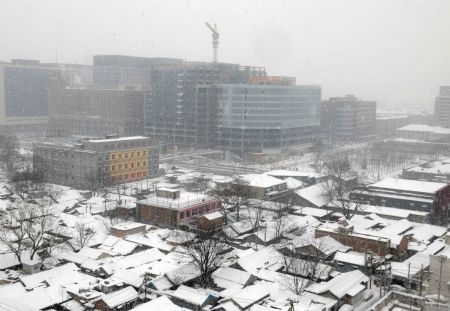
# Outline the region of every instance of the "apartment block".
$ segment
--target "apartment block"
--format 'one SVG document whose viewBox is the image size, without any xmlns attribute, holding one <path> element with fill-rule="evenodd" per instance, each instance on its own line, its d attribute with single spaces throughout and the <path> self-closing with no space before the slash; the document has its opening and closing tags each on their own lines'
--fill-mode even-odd
<svg viewBox="0 0 450 311">
<path fill-rule="evenodd" d="M 129 182 L 157 176 L 159 167 L 159 158 L 158 149 L 149 137 L 137 136 L 131 137 L 108 137 L 104 139 L 55 139 L 35 144 L 33 148 L 33 162 L 34 166 L 43 168 L 45 172 L 45 179 L 50 182 L 82 189 L 94 189 L 102 185 Z"/>
</svg>

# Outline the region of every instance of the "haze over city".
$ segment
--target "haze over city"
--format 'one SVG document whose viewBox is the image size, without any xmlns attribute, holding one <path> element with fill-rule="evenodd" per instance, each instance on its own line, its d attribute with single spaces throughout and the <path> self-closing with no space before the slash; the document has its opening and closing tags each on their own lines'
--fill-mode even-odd
<svg viewBox="0 0 450 311">
<path fill-rule="evenodd" d="M 0 13 L 0 311 L 450 311 L 450 0 L 316 0 L 312 1 L 276 0 L 13 0 L 2 2 Z"/>
<path fill-rule="evenodd" d="M 377 100 L 380 109 L 431 109 L 439 85 L 450 84 L 450 42 L 448 38 L 450 3 L 446 1 L 363 1 L 354 0 L 330 1 L 111 1 L 94 0 L 88 2 L 47 0 L 43 1 L 19 0 L 3 2 L 0 17 L 2 43 L 0 47 L 0 60 L 8 61 L 12 58 L 26 58 L 49 62 L 91 64 L 94 54 L 120 54 L 151 57 L 172 57 L 198 61 L 211 60 L 210 35 L 204 25 L 205 21 L 216 23 L 221 34 L 219 61 L 260 66 L 264 66 L 274 74 L 295 76 L 300 84 L 318 84 L 322 86 L 324 98 L 356 93 L 359 97 Z"/>
</svg>

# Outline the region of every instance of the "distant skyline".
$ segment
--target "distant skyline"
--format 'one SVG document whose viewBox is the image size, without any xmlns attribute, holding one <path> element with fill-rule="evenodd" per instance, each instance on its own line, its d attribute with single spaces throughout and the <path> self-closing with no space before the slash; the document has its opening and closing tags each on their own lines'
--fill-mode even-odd
<svg viewBox="0 0 450 311">
<path fill-rule="evenodd" d="M 450 85 L 450 42 L 449 38 L 450 20 L 450 1 L 442 0 L 427 1 L 415 0 L 335 0 L 287 1 L 250 0 L 246 1 L 168 0 L 91 0 L 87 1 L 63 0 L 5 0 L 0 11 L 0 61 L 9 61 L 14 58 L 36 59 L 45 62 L 92 64 L 92 56 L 96 54 L 116 54 L 151 57 L 172 57 L 195 61 L 212 61 L 211 33 L 205 26 L 206 21 L 217 24 L 220 34 L 219 61 L 266 67 L 269 74 L 295 76 L 298 84 L 320 84 L 324 98 L 353 94 L 362 99 L 378 101 L 379 110 L 401 108 L 432 109 L 440 85 Z"/>
</svg>

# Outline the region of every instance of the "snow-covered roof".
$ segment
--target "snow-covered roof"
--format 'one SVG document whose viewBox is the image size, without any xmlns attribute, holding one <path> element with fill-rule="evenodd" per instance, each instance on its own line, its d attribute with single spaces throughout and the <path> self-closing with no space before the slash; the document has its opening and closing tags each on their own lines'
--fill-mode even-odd
<svg viewBox="0 0 450 311">
<path fill-rule="evenodd" d="M 334 257 L 334 260 L 337 261 L 347 263 L 358 266 L 365 266 L 366 262 L 366 259 L 364 254 L 359 252 L 351 251 L 345 253 L 341 252 L 337 252 Z"/>
<path fill-rule="evenodd" d="M 133 140 L 147 139 L 149 137 L 139 136 L 130 136 L 126 137 L 122 137 L 105 139 L 90 139 L 87 141 L 95 143 L 108 142 L 126 141 Z"/>
<path fill-rule="evenodd" d="M 321 177 L 325 175 L 316 172 L 310 171 L 299 171 L 280 169 L 276 169 L 278 170 L 272 170 L 265 173 L 265 174 L 276 177 L 310 177 L 308 178 Z"/>
<path fill-rule="evenodd" d="M 133 243 L 117 237 L 111 235 L 107 237 L 107 238 L 99 247 L 100 250 L 104 250 L 108 252 L 109 253 L 117 255 L 127 255 L 132 253 L 137 246 L 137 244 Z"/>
<path fill-rule="evenodd" d="M 134 300 L 138 298 L 138 294 L 134 288 L 130 286 L 124 288 L 117 291 L 115 291 L 104 296 L 101 299 L 108 307 L 112 309 L 126 303 Z"/>
<path fill-rule="evenodd" d="M 124 222 L 122 223 L 121 223 L 111 226 L 111 229 L 126 231 L 142 227 L 145 227 L 145 224 L 134 222 Z"/>
<path fill-rule="evenodd" d="M 448 184 L 435 182 L 421 181 L 404 179 L 396 178 L 387 178 L 369 186 L 370 189 L 378 188 L 399 191 L 407 191 L 425 193 L 433 194 L 447 185 Z"/>
<path fill-rule="evenodd" d="M 244 288 L 227 296 L 226 298 L 231 299 L 238 305 L 241 310 L 245 310 L 252 305 L 268 297 L 270 294 L 266 287 L 262 284 L 255 284 L 257 285 L 252 285 Z"/>
<path fill-rule="evenodd" d="M 241 175 L 242 179 L 248 182 L 250 186 L 255 187 L 263 188 L 267 188 L 283 184 L 286 184 L 286 181 L 264 174 L 247 174 L 245 175 Z"/>
<path fill-rule="evenodd" d="M 237 285 L 241 285 L 245 286 L 247 282 L 248 282 L 252 275 L 250 273 L 240 270 L 228 267 L 221 267 L 215 271 L 212 275 L 214 281 L 216 285 L 222 288 L 228 288 Z"/>
<path fill-rule="evenodd" d="M 183 300 L 193 305 L 200 307 L 204 306 L 207 302 L 210 296 L 210 293 L 197 289 L 182 285 L 180 285 L 176 290 L 171 293 L 172 296 L 181 300 Z"/>
<path fill-rule="evenodd" d="M 175 199 L 171 199 L 163 197 L 155 196 L 150 197 L 139 201 L 137 203 L 164 208 L 177 210 L 186 208 L 191 207 L 195 205 L 210 201 L 217 201 L 217 199 L 208 195 L 190 192 L 180 192 L 180 197 Z"/>
<path fill-rule="evenodd" d="M 327 204 L 327 200 L 325 196 L 324 195 L 324 190 L 325 182 L 317 184 L 295 191 L 296 195 L 309 202 L 316 207 L 321 207 Z"/>
<path fill-rule="evenodd" d="M 140 305 L 130 310 L 131 311 L 147 311 L 151 310 L 178 311 L 186 311 L 189 309 L 182 308 L 174 304 L 167 296 L 163 295 L 150 301 Z"/>
<path fill-rule="evenodd" d="M 442 127 L 436 126 L 432 126 L 424 124 L 411 124 L 407 125 L 397 129 L 397 131 L 406 131 L 423 132 L 427 132 L 439 134 L 450 134 L 450 129 Z"/>
<path fill-rule="evenodd" d="M 327 282 L 323 282 L 311 285 L 307 289 L 307 291 L 317 294 L 321 294 L 329 291 L 335 296 L 340 299 L 347 295 L 354 296 L 365 288 L 360 286 L 362 282 L 368 282 L 369 278 L 359 270 L 354 270 L 346 273 L 342 273 L 334 278 Z M 356 293 L 355 288 L 357 291 Z"/>
<path fill-rule="evenodd" d="M 201 217 L 203 217 L 207 219 L 208 220 L 213 220 L 218 219 L 223 217 L 222 213 L 221 213 L 217 211 L 215 212 L 206 214 Z"/>
<path fill-rule="evenodd" d="M 303 183 L 295 178 L 289 177 L 285 179 L 287 186 L 288 189 L 295 189 L 299 188 L 303 186 Z"/>
<path fill-rule="evenodd" d="M 291 207 L 291 209 L 294 209 L 294 214 L 303 215 L 307 215 L 319 218 L 325 217 L 327 215 L 332 213 L 332 211 L 330 210 L 318 208 L 311 207 L 307 207 L 293 206 L 295 207 Z"/>
<path fill-rule="evenodd" d="M 282 266 L 282 257 L 280 253 L 272 247 L 268 246 L 253 253 L 247 256 L 238 259 L 239 266 L 249 273 L 256 274 L 259 269 L 263 268 L 275 271 L 279 270 Z"/>
</svg>

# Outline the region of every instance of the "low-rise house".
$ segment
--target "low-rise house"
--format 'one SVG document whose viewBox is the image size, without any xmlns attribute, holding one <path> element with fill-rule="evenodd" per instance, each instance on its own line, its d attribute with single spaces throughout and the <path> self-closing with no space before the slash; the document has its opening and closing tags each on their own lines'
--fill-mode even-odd
<svg viewBox="0 0 450 311">
<path fill-rule="evenodd" d="M 133 306 L 134 302 L 138 297 L 138 293 L 133 287 L 129 286 L 117 291 L 108 294 L 101 297 L 93 302 L 96 309 L 103 311 L 108 311 L 119 310 L 124 308 Z"/>
<path fill-rule="evenodd" d="M 441 222 L 445 220 L 443 216 L 446 210 L 450 208 L 450 185 L 443 183 L 411 180 L 396 178 L 388 178 L 368 186 L 366 191 L 351 194 L 352 198 L 365 201 L 369 201 L 371 205 L 376 205 L 392 207 L 432 213 L 433 222 Z"/>
<path fill-rule="evenodd" d="M 256 277 L 249 273 L 245 271 L 240 270 L 229 267 L 221 267 L 214 272 L 213 271 L 212 277 L 216 286 L 222 289 L 226 289 L 235 286 L 242 286 L 242 287 L 250 285 L 256 280 Z"/>
<path fill-rule="evenodd" d="M 152 310 L 159 311 L 159 310 L 164 311 L 189 311 L 189 310 L 178 306 L 171 301 L 167 296 L 164 295 L 149 301 L 131 309 L 130 311 L 148 311 Z"/>
<path fill-rule="evenodd" d="M 217 311 L 242 310 L 249 310 L 253 306 L 263 301 L 268 298 L 270 294 L 266 287 L 262 284 L 257 284 L 246 287 L 242 289 L 238 287 L 233 290 L 228 291 L 226 294 L 221 293 L 225 298 L 219 301 L 219 305 L 211 309 Z M 229 305 L 234 305 L 235 309 L 234 309 Z"/>
<path fill-rule="evenodd" d="M 324 195 L 326 187 L 326 182 L 322 182 L 305 188 L 294 191 L 294 201 L 296 205 L 307 207 L 323 208 L 328 204 L 327 199 L 325 195 Z"/>
<path fill-rule="evenodd" d="M 372 269 L 379 264 L 379 260 L 378 256 L 373 256 L 372 254 L 356 252 L 354 251 L 347 252 L 337 252 L 334 257 L 334 261 L 336 270 L 340 272 L 347 272 L 355 270 L 359 270 L 367 274 L 370 269 L 373 271 L 376 271 Z"/>
<path fill-rule="evenodd" d="M 307 291 L 330 298 L 335 299 L 339 301 L 339 306 L 346 304 L 356 307 L 362 303 L 364 299 L 364 290 L 366 289 L 369 278 L 359 270 L 354 270 L 354 271 L 343 273 L 326 282 L 317 283 L 310 286 L 306 289 Z"/>
<path fill-rule="evenodd" d="M 219 212 L 215 212 L 201 216 L 198 220 L 197 225 L 198 229 L 205 231 L 212 231 L 217 229 L 223 226 L 224 220 L 224 216 Z"/>
<path fill-rule="evenodd" d="M 177 305 L 193 310 L 200 310 L 206 306 L 213 303 L 218 300 L 219 296 L 210 291 L 197 289 L 182 285 L 180 285 L 176 290 L 170 293 L 170 295 Z"/>
<path fill-rule="evenodd" d="M 173 197 L 161 196 L 155 196 L 137 201 L 137 220 L 144 223 L 152 223 L 165 226 L 170 226 L 174 227 L 178 225 L 188 224 L 196 222 L 198 218 L 204 215 L 215 212 L 220 210 L 221 206 L 221 202 L 217 199 L 204 194 L 184 192 L 177 190 L 173 195 Z"/>
<path fill-rule="evenodd" d="M 146 229 L 146 225 L 141 223 L 131 222 L 126 222 L 124 223 L 120 223 L 110 227 L 110 234 L 114 236 L 119 238 L 134 234 L 143 233 L 145 233 Z"/>
<path fill-rule="evenodd" d="M 322 237 L 316 238 L 313 232 L 309 232 L 297 238 L 292 241 L 292 249 L 294 253 L 300 254 L 306 257 L 320 258 L 327 260 L 331 259 L 336 252 L 341 252 L 345 253 L 352 248 L 343 244 L 337 241 L 331 237 L 327 235 Z"/>
<path fill-rule="evenodd" d="M 306 185 L 311 185 L 322 182 L 322 181 L 326 180 L 327 176 L 326 175 L 315 172 L 309 172 L 289 170 L 279 169 L 277 170 L 272 170 L 268 172 L 264 173 L 271 176 L 272 176 L 276 178 L 285 180 L 288 178 L 293 178 L 299 181 L 300 181 Z"/>
<path fill-rule="evenodd" d="M 350 247 L 354 250 L 359 252 L 363 252 L 368 250 L 380 256 L 385 256 L 389 254 L 391 249 L 391 243 L 390 239 L 378 236 L 358 233 L 354 232 L 354 226 L 340 226 L 342 225 L 333 226 L 326 224 L 315 229 L 315 237 L 318 238 L 326 236 L 330 236 L 331 237 L 342 244 Z"/>
</svg>

